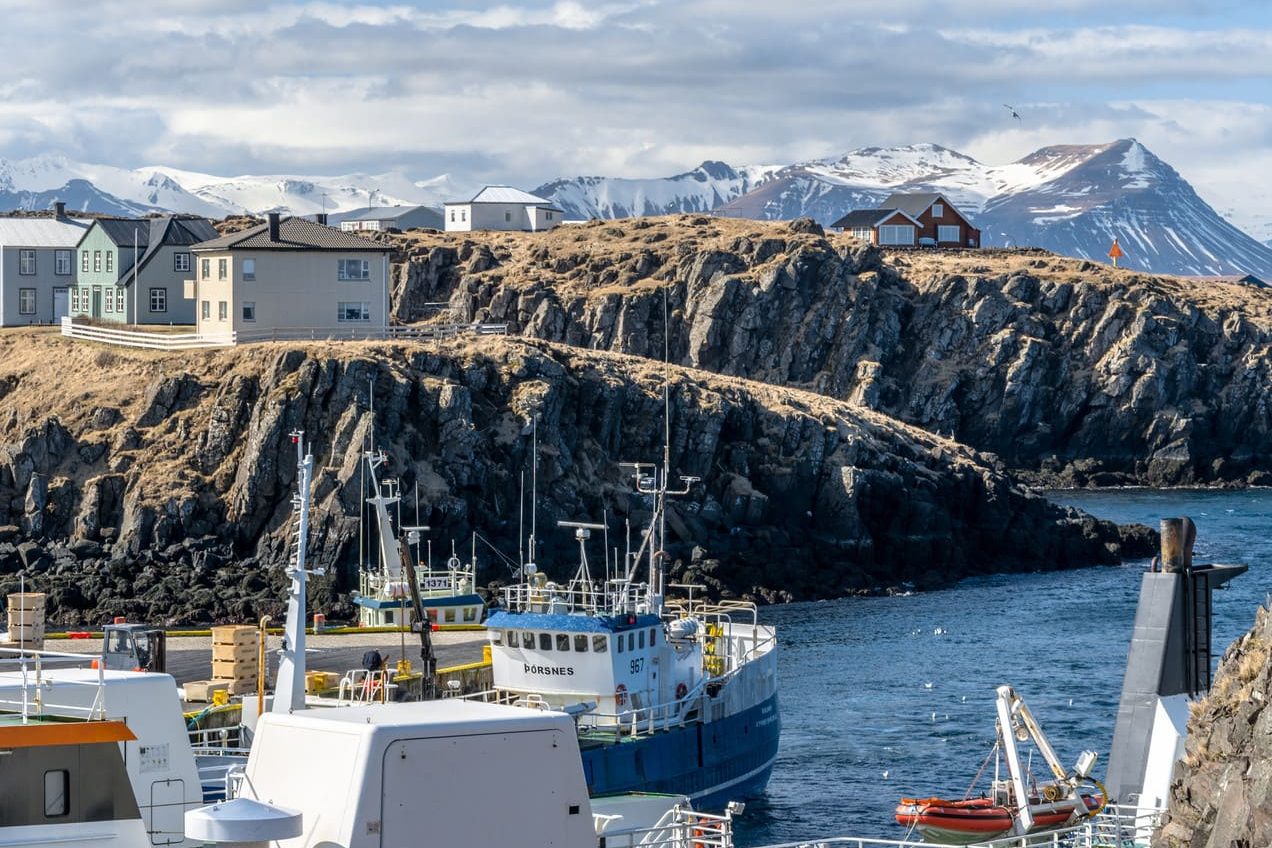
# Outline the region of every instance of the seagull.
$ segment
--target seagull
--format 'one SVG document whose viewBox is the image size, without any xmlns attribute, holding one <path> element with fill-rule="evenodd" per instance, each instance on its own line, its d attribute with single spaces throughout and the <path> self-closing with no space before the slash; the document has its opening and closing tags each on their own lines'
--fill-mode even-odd
<svg viewBox="0 0 1272 848">
<path fill-rule="evenodd" d="M 1006 104 L 1002 104 L 1011 112 L 1011 117 L 1021 122 L 1021 117 L 1018 113 L 1014 108 L 1014 107 Z"/>
</svg>

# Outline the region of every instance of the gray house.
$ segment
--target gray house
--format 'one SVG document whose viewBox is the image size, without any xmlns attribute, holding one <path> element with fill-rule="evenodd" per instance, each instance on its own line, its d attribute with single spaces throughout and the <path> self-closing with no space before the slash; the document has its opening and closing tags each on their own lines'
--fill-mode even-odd
<svg viewBox="0 0 1272 848">
<path fill-rule="evenodd" d="M 368 230 L 379 231 L 394 229 L 403 231 L 416 228 L 424 228 L 443 229 L 443 219 L 440 211 L 424 206 L 412 206 L 374 207 L 358 211 L 342 218 L 340 222 L 340 229 L 347 232 Z"/>
<path fill-rule="evenodd" d="M 167 217 L 142 219 L 98 218 L 77 244 L 78 260 L 75 288 L 71 291 L 71 314 L 114 323 L 195 324 L 195 303 L 185 297 L 185 281 L 194 277 L 191 245 L 218 237 L 217 231 L 207 219 Z"/>
<path fill-rule="evenodd" d="M 0 217 L 0 327 L 54 322 L 69 313 L 70 291 L 75 284 L 74 254 L 76 245 L 89 227 L 91 221 L 66 218 L 60 203 L 58 213 L 53 217 Z"/>
</svg>

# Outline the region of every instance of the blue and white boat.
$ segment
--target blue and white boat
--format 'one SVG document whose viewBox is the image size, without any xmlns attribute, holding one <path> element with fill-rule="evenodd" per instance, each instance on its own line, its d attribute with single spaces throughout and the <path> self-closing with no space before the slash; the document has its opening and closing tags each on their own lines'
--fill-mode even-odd
<svg viewBox="0 0 1272 848">
<path fill-rule="evenodd" d="M 566 586 L 552 582 L 535 567 L 533 534 L 521 584 L 505 588 L 502 607 L 488 612 L 494 689 L 484 697 L 501 702 L 565 710 L 575 715 L 588 790 L 594 796 L 636 791 L 689 795 L 697 809 L 718 809 L 761 793 L 767 784 L 776 757 L 781 727 L 777 683 L 775 628 L 758 623 L 755 604 L 736 601 L 713 603 L 693 598 L 695 586 L 672 586 L 687 591 L 688 600 L 665 599 L 663 535 L 666 497 L 687 492 L 688 477 L 684 491 L 668 491 L 665 463 L 662 470 L 633 465 L 638 493 L 653 496 L 653 515 L 639 549 L 610 566 L 604 578 L 593 578 L 586 555 L 586 540 L 605 525 L 560 522 L 574 529 L 581 553 L 578 570 Z M 637 583 L 637 573 L 648 565 L 647 579 Z"/>
</svg>

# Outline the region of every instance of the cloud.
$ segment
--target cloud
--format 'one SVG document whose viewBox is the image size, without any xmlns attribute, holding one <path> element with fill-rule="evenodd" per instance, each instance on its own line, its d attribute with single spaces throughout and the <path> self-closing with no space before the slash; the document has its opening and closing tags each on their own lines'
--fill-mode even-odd
<svg viewBox="0 0 1272 848">
<path fill-rule="evenodd" d="M 1233 187 L 1236 168 L 1266 164 L 1272 130 L 1266 88 L 1272 68 L 1272 22 L 1263 3 L 1129 0 L 1113 6 L 1102 0 L 984 0 L 976 4 L 946 0 L 813 0 L 792 4 L 707 0 L 331 2 L 189 0 L 136 15 L 133 0 L 103 0 L 99 3 L 10 0 L 0 41 L 0 156 L 47 151 L 130 168 L 146 162 L 223 173 L 407 170 L 425 179 L 449 169 L 471 168 L 474 178 L 533 184 L 577 172 L 642 177 L 683 171 L 703 159 L 776 163 L 833 155 L 851 147 L 934 141 L 991 161 L 1007 161 L 1044 144 L 1094 142 L 1135 135 L 1202 185 Z M 1015 104 L 1025 120 L 1016 124 L 1001 104 Z"/>
</svg>

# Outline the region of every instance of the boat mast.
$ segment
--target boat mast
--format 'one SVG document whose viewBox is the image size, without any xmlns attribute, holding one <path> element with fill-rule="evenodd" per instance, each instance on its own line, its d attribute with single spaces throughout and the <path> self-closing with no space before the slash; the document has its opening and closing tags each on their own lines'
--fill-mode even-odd
<svg viewBox="0 0 1272 848">
<path fill-rule="evenodd" d="M 272 711 L 288 713 L 305 708 L 305 625 L 307 614 L 306 565 L 313 458 L 306 450 L 302 431 L 296 430 L 290 434 L 297 450 L 298 490 L 292 500 L 297 519 L 294 554 L 287 573 L 291 580 L 284 633 Z"/>
</svg>

